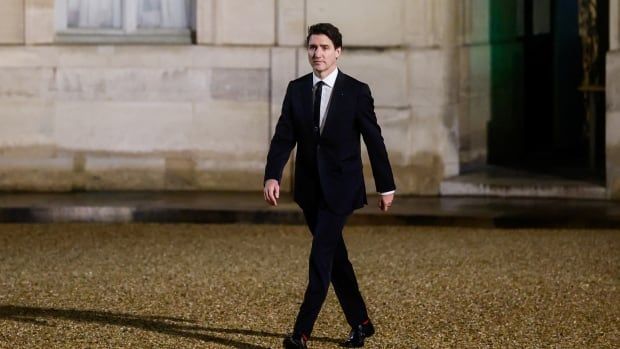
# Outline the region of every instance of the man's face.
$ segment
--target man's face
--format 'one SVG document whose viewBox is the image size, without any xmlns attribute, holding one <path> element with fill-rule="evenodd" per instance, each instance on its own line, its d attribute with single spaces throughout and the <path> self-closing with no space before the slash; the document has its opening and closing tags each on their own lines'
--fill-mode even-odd
<svg viewBox="0 0 620 349">
<path fill-rule="evenodd" d="M 325 34 L 314 34 L 310 36 L 307 49 L 309 62 L 316 74 L 322 78 L 328 75 L 336 68 L 336 62 L 341 52 L 341 48 L 335 48 L 333 42 Z"/>
</svg>

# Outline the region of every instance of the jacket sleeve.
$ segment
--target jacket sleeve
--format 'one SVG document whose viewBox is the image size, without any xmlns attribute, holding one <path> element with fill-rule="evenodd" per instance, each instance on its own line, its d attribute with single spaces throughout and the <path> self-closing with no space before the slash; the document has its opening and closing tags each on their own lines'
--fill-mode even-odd
<svg viewBox="0 0 620 349">
<path fill-rule="evenodd" d="M 292 83 L 289 83 L 283 103 L 281 114 L 277 123 L 274 134 L 271 141 L 268 153 L 263 183 L 269 179 L 275 179 L 280 183 L 283 170 L 290 156 L 291 151 L 296 144 L 296 137 L 292 118 L 291 95 L 291 87 Z"/>
<path fill-rule="evenodd" d="M 369 86 L 363 83 L 358 99 L 358 122 L 361 134 L 366 145 L 368 152 L 377 192 L 382 193 L 389 192 L 395 190 L 395 186 L 391 167 L 379 124 L 374 111 L 374 101 Z"/>
</svg>

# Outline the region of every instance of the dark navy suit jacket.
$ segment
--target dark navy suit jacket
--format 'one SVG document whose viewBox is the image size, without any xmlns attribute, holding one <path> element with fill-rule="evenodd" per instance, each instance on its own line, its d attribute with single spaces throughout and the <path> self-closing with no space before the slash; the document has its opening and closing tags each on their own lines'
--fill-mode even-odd
<svg viewBox="0 0 620 349">
<path fill-rule="evenodd" d="M 381 132 L 374 111 L 374 103 L 368 85 L 353 78 L 339 71 L 333 89 L 322 132 L 313 123 L 313 81 L 311 73 L 290 82 L 287 89 L 281 112 L 268 153 L 264 180 L 271 179 L 281 180 L 283 169 L 290 155 L 291 150 L 297 145 L 294 181 L 294 199 L 303 210 L 316 209 L 321 192 L 329 209 L 335 213 L 345 215 L 367 203 L 362 167 L 360 143 L 360 135 L 364 140 L 369 156 L 377 192 L 386 192 L 395 190 L 393 175 Z"/>
</svg>

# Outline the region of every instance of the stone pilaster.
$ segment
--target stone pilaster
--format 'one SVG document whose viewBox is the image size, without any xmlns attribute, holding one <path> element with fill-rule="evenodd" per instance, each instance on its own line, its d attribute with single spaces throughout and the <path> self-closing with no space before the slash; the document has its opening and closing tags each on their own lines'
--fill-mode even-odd
<svg viewBox="0 0 620 349">
<path fill-rule="evenodd" d="M 24 0 L 4 0 L 2 3 L 0 13 L 0 44 L 24 44 Z"/>
<path fill-rule="evenodd" d="M 25 0 L 25 41 L 27 45 L 42 44 L 50 44 L 54 42 L 55 31 L 54 22 L 54 0 Z"/>
<path fill-rule="evenodd" d="M 606 116 L 606 167 L 607 187 L 610 197 L 620 200 L 620 77 L 620 50 L 616 50 L 608 53 L 606 63 L 607 67 L 606 80 L 606 103 L 607 107 Z"/>
</svg>

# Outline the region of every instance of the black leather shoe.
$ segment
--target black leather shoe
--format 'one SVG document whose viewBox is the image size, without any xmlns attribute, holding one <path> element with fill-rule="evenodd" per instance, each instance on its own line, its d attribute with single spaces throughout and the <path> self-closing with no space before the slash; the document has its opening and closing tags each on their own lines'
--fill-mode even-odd
<svg viewBox="0 0 620 349">
<path fill-rule="evenodd" d="M 307 341 L 306 337 L 302 336 L 290 335 L 285 338 L 283 342 L 283 345 L 285 349 L 307 349 Z"/>
<path fill-rule="evenodd" d="M 358 326 L 352 329 L 347 340 L 341 343 L 341 347 L 354 348 L 359 348 L 364 346 L 364 340 L 372 336 L 375 332 L 374 326 L 369 320 L 367 323 L 358 325 Z"/>
</svg>

